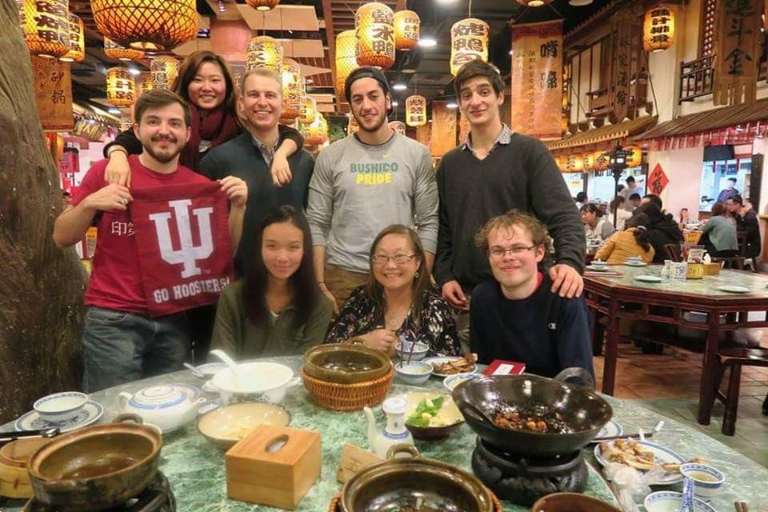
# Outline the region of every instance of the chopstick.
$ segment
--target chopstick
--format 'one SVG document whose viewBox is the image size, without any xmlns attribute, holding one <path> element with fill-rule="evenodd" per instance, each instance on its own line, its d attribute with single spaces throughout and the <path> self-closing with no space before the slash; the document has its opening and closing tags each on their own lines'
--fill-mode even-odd
<svg viewBox="0 0 768 512">
<path fill-rule="evenodd" d="M 747 502 L 741 501 L 737 501 L 739 502 L 734 502 L 735 512 L 748 512 L 748 507 Z"/>
<path fill-rule="evenodd" d="M 25 438 L 36 438 L 34 437 L 50 438 L 54 437 L 60 433 L 59 428 L 48 428 L 46 429 L 14 432 L 6 434 L 0 434 L 0 444 L 3 444 Z"/>
<path fill-rule="evenodd" d="M 654 434 L 659 432 L 663 427 L 665 423 L 663 420 L 660 420 L 652 430 L 646 433 L 642 429 L 638 433 L 632 434 L 626 434 L 611 436 L 596 437 L 592 439 L 591 443 L 609 441 L 619 439 L 629 439 L 627 438 L 642 439 L 652 437 Z"/>
</svg>

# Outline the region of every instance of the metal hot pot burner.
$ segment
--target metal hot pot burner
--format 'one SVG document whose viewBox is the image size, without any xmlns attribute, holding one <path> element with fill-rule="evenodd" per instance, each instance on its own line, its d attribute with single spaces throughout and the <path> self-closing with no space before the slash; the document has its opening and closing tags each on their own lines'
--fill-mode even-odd
<svg viewBox="0 0 768 512">
<path fill-rule="evenodd" d="M 472 455 L 472 468 L 476 476 L 502 500 L 529 506 L 543 496 L 557 492 L 583 492 L 586 488 L 589 474 L 582 450 L 611 418 L 612 410 L 609 404 L 596 393 L 563 381 L 530 375 L 500 376 L 483 376 L 461 384 L 454 389 L 453 396 L 467 423 L 478 435 L 476 446 Z M 493 421 L 496 414 L 507 409 L 528 410 L 532 409 L 546 417 L 555 413 L 569 429 L 564 433 L 542 433 L 525 430 L 515 430 L 499 427 Z M 565 378 L 574 375 L 570 371 Z"/>
</svg>

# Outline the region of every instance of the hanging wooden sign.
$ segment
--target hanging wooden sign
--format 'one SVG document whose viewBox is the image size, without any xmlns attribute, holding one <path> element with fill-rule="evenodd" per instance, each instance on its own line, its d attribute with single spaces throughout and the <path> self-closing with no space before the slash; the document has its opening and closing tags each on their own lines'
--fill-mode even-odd
<svg viewBox="0 0 768 512">
<path fill-rule="evenodd" d="M 623 121 L 627 116 L 629 108 L 630 94 L 631 55 L 632 43 L 632 25 L 626 15 L 614 17 L 614 23 L 616 31 L 611 61 L 613 70 L 612 77 L 612 98 L 614 118 L 617 122 Z"/>
<path fill-rule="evenodd" d="M 762 52 L 761 42 L 763 35 L 760 29 L 762 25 L 761 17 L 763 10 L 762 0 L 723 0 L 716 13 L 715 49 L 713 95 L 713 105 L 728 105 L 751 104 L 755 102 L 760 60 Z"/>
<path fill-rule="evenodd" d="M 54 131 L 72 130 L 74 126 L 70 65 L 55 59 L 31 56 L 34 87 L 37 110 L 43 130 Z"/>
<path fill-rule="evenodd" d="M 562 63 L 562 20 L 512 26 L 512 54 L 511 107 L 511 127 L 513 131 L 544 139 L 559 139 L 561 135 Z"/>
</svg>

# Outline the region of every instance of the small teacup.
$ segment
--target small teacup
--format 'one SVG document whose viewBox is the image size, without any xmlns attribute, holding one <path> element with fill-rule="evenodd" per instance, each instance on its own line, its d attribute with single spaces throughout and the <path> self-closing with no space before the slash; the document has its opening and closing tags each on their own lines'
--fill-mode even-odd
<svg viewBox="0 0 768 512">
<path fill-rule="evenodd" d="M 595 269 L 603 269 L 607 267 L 607 263 L 605 261 L 599 260 L 593 260 L 591 264 L 591 266 Z"/>
<path fill-rule="evenodd" d="M 61 392 L 42 397 L 33 404 L 33 408 L 43 420 L 52 423 L 60 423 L 65 422 L 75 417 L 88 400 L 88 395 L 78 392 Z"/>
<path fill-rule="evenodd" d="M 688 463 L 680 465 L 680 473 L 684 476 L 690 478 L 694 481 L 694 494 L 698 497 L 707 499 L 713 497 L 721 491 L 725 481 L 725 475 L 720 471 L 713 467 L 704 464 L 694 463 Z"/>
</svg>

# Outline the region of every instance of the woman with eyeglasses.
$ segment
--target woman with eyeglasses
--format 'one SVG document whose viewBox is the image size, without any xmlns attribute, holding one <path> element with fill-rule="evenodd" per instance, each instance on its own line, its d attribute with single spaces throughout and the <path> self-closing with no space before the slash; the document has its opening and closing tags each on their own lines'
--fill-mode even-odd
<svg viewBox="0 0 768 512">
<path fill-rule="evenodd" d="M 257 233 L 255 247 L 259 247 L 244 278 L 227 287 L 220 296 L 213 333 L 211 348 L 222 349 L 236 359 L 302 354 L 311 346 L 321 344 L 331 318 L 333 304 L 317 288 L 312 262 L 310 228 L 304 215 L 290 206 L 283 206 L 273 210 L 265 216 Z"/>
<path fill-rule="evenodd" d="M 594 204 L 590 203 L 583 206 L 580 210 L 581 217 L 585 227 L 585 234 L 588 240 L 597 238 L 601 240 L 606 240 L 615 230 L 601 209 Z"/>
<path fill-rule="evenodd" d="M 370 252 L 370 269 L 368 283 L 355 289 L 332 325 L 326 337 L 326 343 L 338 343 L 343 342 L 358 343 L 394 356 L 395 350 L 394 345 L 401 337 L 409 341 L 419 341 L 429 345 L 428 355 L 459 355 L 461 351 L 453 315 L 447 302 L 431 289 L 429 276 L 425 269 L 425 255 L 420 239 L 415 231 L 403 225 L 392 225 L 381 231 L 373 242 Z"/>
</svg>

